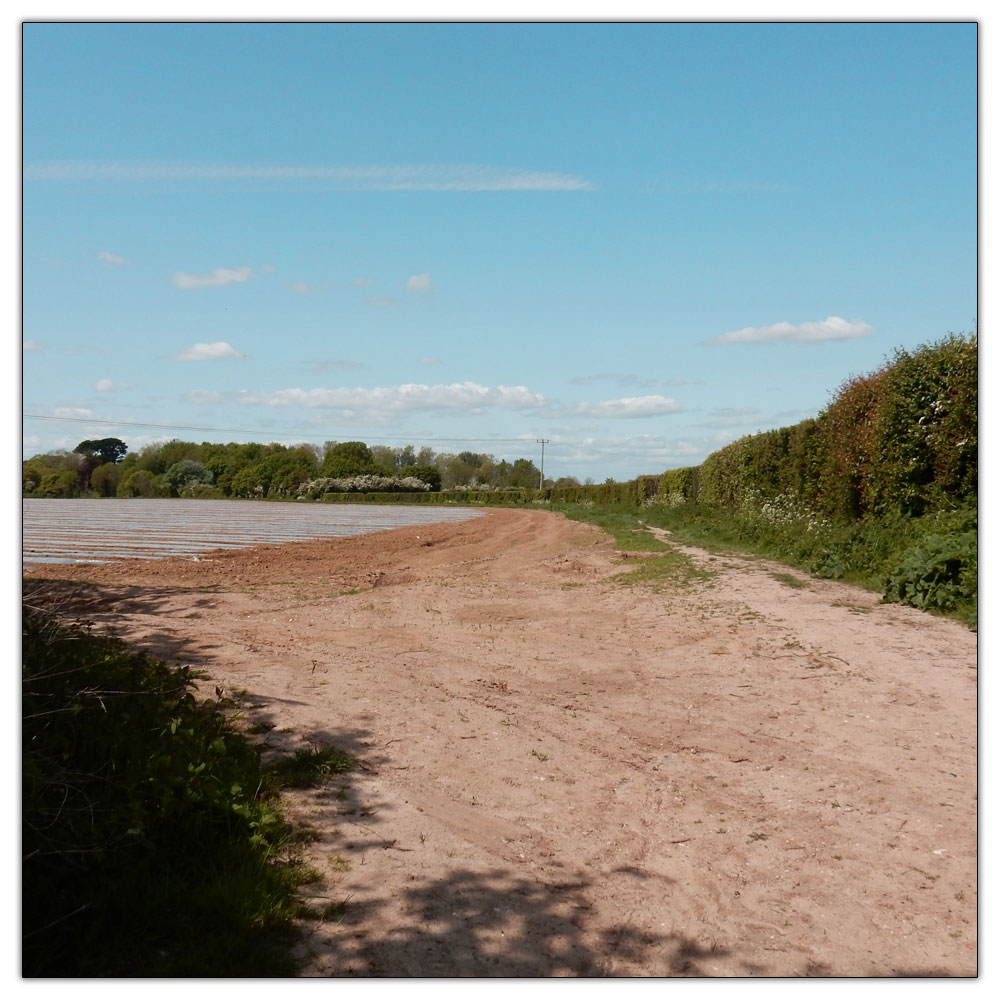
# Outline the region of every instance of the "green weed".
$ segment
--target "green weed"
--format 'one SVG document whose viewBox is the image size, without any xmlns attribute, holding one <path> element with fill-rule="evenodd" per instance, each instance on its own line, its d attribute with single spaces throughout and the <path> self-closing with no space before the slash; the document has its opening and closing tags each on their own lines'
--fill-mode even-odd
<svg viewBox="0 0 1000 1000">
<path fill-rule="evenodd" d="M 277 807 L 276 789 L 261 768 L 258 750 L 233 728 L 215 703 L 195 701 L 193 673 L 132 652 L 121 641 L 60 624 L 28 587 L 22 631 L 22 933 L 22 974 L 28 977 L 244 976 L 269 977 L 294 974 L 290 951 L 298 905 L 296 888 L 312 878 Z"/>
<path fill-rule="evenodd" d="M 272 763 L 268 769 L 280 786 L 300 788 L 315 787 L 328 780 L 335 775 L 343 773 L 351 767 L 351 759 L 340 751 L 331 746 L 321 748 L 315 749 L 301 748 L 290 756 Z"/>
</svg>

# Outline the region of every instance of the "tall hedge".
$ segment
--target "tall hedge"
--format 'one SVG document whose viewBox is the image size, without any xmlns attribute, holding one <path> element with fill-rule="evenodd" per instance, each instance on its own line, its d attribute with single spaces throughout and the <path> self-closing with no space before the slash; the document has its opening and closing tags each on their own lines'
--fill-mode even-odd
<svg viewBox="0 0 1000 1000">
<path fill-rule="evenodd" d="M 418 504 L 442 505 L 449 504 L 470 506 L 483 505 L 506 506 L 558 502 L 590 502 L 598 504 L 637 504 L 645 497 L 655 494 L 659 477 L 647 476 L 639 479 L 623 482 L 608 481 L 603 484 L 555 487 L 541 489 L 473 490 L 455 490 L 421 493 L 325 493 L 321 498 L 323 502 L 332 503 Z"/>
<path fill-rule="evenodd" d="M 788 427 L 747 436 L 708 456 L 698 468 L 670 470 L 660 478 L 660 492 L 681 492 L 686 498 L 728 509 L 758 499 L 793 493 L 819 512 L 847 521 L 871 517 L 915 516 L 976 502 L 978 483 L 978 335 L 951 334 L 942 340 L 907 352 L 899 348 L 879 371 L 847 380 L 819 416 Z"/>
</svg>

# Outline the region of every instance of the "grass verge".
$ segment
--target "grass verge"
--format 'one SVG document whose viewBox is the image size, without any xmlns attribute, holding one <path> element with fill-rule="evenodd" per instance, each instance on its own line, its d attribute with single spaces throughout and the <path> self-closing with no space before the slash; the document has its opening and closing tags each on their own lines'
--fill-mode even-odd
<svg viewBox="0 0 1000 1000">
<path fill-rule="evenodd" d="M 641 553 L 645 555 L 632 569 L 615 577 L 618 581 L 633 585 L 643 585 L 653 589 L 676 588 L 710 580 L 715 573 L 699 568 L 690 557 L 654 536 L 646 527 L 646 512 L 630 505 L 596 505 L 573 503 L 553 504 L 552 509 L 562 513 L 570 519 L 595 525 L 613 536 L 619 552 L 628 553 Z"/>
<path fill-rule="evenodd" d="M 676 541 L 715 551 L 744 551 L 800 569 L 822 579 L 837 579 L 880 593 L 885 602 L 905 603 L 927 611 L 955 618 L 975 629 L 977 625 L 978 589 L 978 512 L 973 506 L 942 511 L 916 518 L 871 519 L 854 522 L 833 522 L 805 511 L 775 505 L 728 510 L 687 502 L 645 508 L 640 516 L 650 524 L 669 530 Z"/>
<path fill-rule="evenodd" d="M 719 554 L 748 554 L 780 562 L 823 579 L 837 579 L 880 593 L 884 602 L 898 602 L 956 619 L 976 630 L 978 617 L 978 510 L 972 506 L 915 517 L 836 523 L 786 503 L 768 503 L 729 510 L 682 501 L 640 508 L 630 505 L 552 504 L 571 519 L 597 525 L 612 535 L 621 551 L 661 552 L 662 556 L 644 559 L 640 567 L 622 577 L 633 583 L 681 585 L 713 575 L 697 568 L 690 559 L 643 530 L 643 524 L 671 531 L 671 540 Z M 775 577 L 792 588 L 804 584 L 787 574 Z"/>
</svg>

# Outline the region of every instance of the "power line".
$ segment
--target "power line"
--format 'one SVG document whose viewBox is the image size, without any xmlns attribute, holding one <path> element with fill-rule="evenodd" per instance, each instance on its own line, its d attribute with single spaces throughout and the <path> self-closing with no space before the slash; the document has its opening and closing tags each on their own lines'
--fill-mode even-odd
<svg viewBox="0 0 1000 1000">
<path fill-rule="evenodd" d="M 116 421 L 96 418 L 57 416 L 25 413 L 21 415 L 25 419 L 32 419 L 93 424 L 122 427 L 135 427 L 240 434 L 256 434 L 257 432 L 241 429 L 158 423 L 127 420 Z M 420 436 L 419 440 L 427 442 L 506 443 L 528 443 L 528 438 L 485 438 L 463 437 L 428 437 Z M 329 433 L 322 434 L 291 432 L 280 432 L 284 437 L 329 439 Z M 375 441 L 397 441 L 408 436 L 402 433 L 391 437 L 366 435 L 366 440 Z M 276 433 L 273 431 L 261 431 L 260 436 L 266 436 Z M 569 444 L 573 442 L 561 442 Z"/>
</svg>

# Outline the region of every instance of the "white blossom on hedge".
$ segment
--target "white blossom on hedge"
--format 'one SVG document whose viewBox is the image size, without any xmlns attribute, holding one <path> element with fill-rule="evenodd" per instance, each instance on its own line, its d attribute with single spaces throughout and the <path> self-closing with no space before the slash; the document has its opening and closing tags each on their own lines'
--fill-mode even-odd
<svg viewBox="0 0 1000 1000">
<path fill-rule="evenodd" d="M 425 492 L 430 490 L 430 485 L 414 477 L 393 477 L 368 474 L 348 477 L 322 477 L 304 482 L 298 487 L 297 496 L 310 499 L 318 499 L 325 493 L 374 493 L 397 492 Z"/>
</svg>

